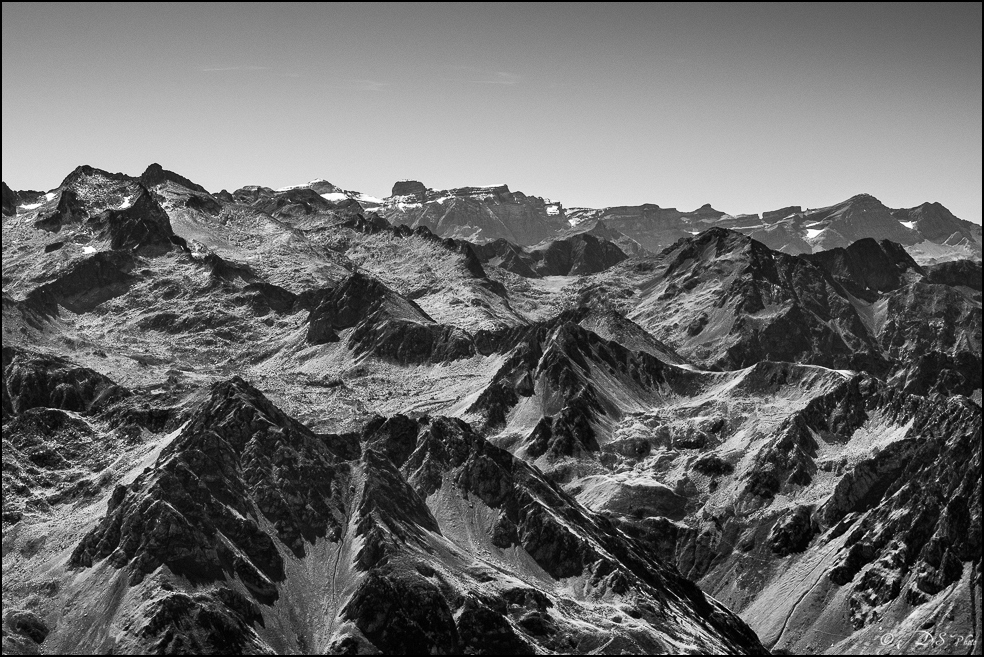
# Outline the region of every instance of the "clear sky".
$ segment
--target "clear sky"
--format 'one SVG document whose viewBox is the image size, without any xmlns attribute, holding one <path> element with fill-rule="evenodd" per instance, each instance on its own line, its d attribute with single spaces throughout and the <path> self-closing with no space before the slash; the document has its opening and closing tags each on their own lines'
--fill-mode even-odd
<svg viewBox="0 0 984 657">
<path fill-rule="evenodd" d="M 79 163 L 134 174 L 155 161 L 213 190 L 259 184 L 276 187 L 323 177 L 345 188 L 385 197 L 397 179 L 414 178 L 433 188 L 496 183 L 576 207 L 644 203 L 690 210 L 706 203 L 730 213 L 759 212 L 787 205 L 824 206 L 866 191 L 894 208 L 938 200 L 963 219 L 982 221 L 982 4 L 640 5 L 313 5 L 179 4 L 69 5 L 2 3 L 3 180 L 15 189 L 51 189 Z"/>
</svg>

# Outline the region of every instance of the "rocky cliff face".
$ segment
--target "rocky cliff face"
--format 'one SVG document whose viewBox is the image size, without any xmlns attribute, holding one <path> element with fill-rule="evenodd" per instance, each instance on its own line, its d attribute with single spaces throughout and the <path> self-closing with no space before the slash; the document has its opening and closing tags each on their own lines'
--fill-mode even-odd
<svg viewBox="0 0 984 657">
<path fill-rule="evenodd" d="M 536 244 L 550 237 L 568 225 L 558 205 L 549 205 L 541 198 L 527 196 L 520 192 L 511 192 L 506 185 L 494 187 L 470 187 L 438 191 L 427 189 L 417 181 L 405 181 L 396 184 L 392 195 L 378 210 L 379 214 L 395 225 L 404 224 L 412 227 L 425 226 L 438 235 L 477 242 L 484 242 L 505 239 L 519 246 Z"/>
<path fill-rule="evenodd" d="M 523 249 L 503 239 L 481 245 L 476 245 L 474 249 L 479 259 L 505 270 L 526 277 L 583 275 L 602 272 L 628 258 L 614 242 L 599 238 L 589 233 L 583 233 L 561 240 L 553 240 L 534 248 Z"/>
</svg>

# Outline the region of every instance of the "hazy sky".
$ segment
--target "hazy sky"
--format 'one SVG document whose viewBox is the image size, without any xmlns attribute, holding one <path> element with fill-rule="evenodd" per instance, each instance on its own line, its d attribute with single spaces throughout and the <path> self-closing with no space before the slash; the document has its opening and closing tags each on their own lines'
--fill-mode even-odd
<svg viewBox="0 0 984 657">
<path fill-rule="evenodd" d="M 385 196 L 397 179 L 414 178 L 433 188 L 504 182 L 515 190 L 561 200 L 567 207 L 651 203 L 689 210 L 708 202 L 727 213 L 758 212 L 793 204 L 819 208 L 865 191 L 896 208 L 937 199 L 965 220 L 982 221 L 982 4 L 944 5 L 488 5 L 166 5 L 61 5 L 3 3 L 3 179 L 14 189 L 48 189 L 81 163 L 136 175 L 154 161 L 214 190 L 260 184 L 276 187 L 323 177 L 342 187 Z"/>
</svg>

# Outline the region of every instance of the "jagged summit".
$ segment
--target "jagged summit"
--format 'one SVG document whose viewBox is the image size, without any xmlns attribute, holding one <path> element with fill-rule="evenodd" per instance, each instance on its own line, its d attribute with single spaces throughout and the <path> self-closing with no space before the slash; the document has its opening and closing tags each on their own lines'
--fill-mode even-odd
<svg viewBox="0 0 984 657">
<path fill-rule="evenodd" d="M 166 170 L 159 164 L 153 162 L 140 176 L 141 182 L 147 187 L 151 188 L 166 182 L 171 182 L 186 188 L 186 189 L 204 194 L 209 194 L 205 188 L 178 174 L 172 171 Z"/>
<path fill-rule="evenodd" d="M 59 187 L 61 189 L 69 189 L 83 183 L 90 178 L 100 178 L 115 181 L 126 181 L 133 180 L 133 178 L 123 173 L 113 173 L 93 167 L 89 165 L 80 165 L 64 178 Z"/>
</svg>

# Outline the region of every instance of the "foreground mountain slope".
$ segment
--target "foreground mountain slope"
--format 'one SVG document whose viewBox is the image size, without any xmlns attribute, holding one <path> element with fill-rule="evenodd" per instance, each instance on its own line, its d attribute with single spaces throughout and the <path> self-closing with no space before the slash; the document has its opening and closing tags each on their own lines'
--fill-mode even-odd
<svg viewBox="0 0 984 657">
<path fill-rule="evenodd" d="M 359 436 L 318 436 L 292 420 L 241 379 L 220 383 L 177 432 L 169 434 L 151 468 L 133 470 L 109 495 L 87 503 L 92 520 L 70 525 L 48 524 L 58 545 L 25 552 L 26 534 L 10 538 L 11 558 L 5 558 L 5 591 L 14 591 L 34 560 L 42 561 L 52 552 L 71 555 L 49 574 L 62 582 L 42 607 L 55 608 L 80 595 L 115 602 L 66 610 L 44 640 L 44 648 L 125 652 L 277 652 L 372 649 L 388 652 L 532 651 L 763 652 L 743 623 L 602 520 L 587 511 L 528 466 L 495 448 L 458 420 L 393 418 L 374 422 Z"/>
</svg>

